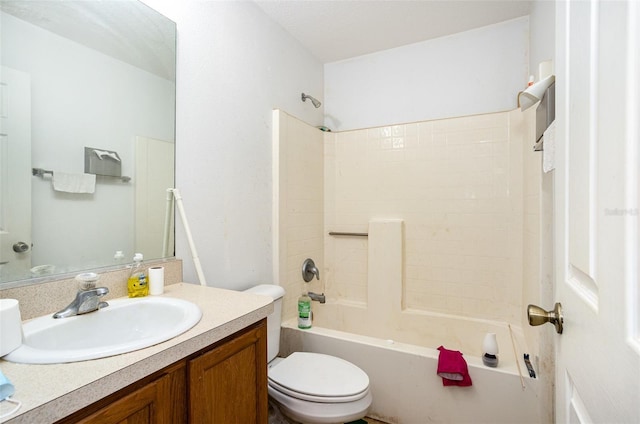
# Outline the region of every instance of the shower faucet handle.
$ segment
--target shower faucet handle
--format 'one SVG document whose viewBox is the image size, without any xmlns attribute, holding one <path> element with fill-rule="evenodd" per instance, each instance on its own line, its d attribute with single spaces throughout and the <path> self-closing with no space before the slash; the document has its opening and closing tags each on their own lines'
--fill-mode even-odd
<svg viewBox="0 0 640 424">
<path fill-rule="evenodd" d="M 302 268 L 302 277 L 305 282 L 310 282 L 315 276 L 318 280 L 320 279 L 319 275 L 319 271 L 316 266 L 314 262 L 311 258 L 307 258 L 303 263 Z"/>
</svg>

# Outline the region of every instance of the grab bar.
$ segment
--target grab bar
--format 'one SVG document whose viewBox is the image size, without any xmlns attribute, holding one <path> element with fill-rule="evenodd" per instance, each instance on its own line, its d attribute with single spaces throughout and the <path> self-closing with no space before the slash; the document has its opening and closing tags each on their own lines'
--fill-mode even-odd
<svg viewBox="0 0 640 424">
<path fill-rule="evenodd" d="M 331 236 L 347 236 L 364 237 L 368 237 L 368 233 L 354 232 L 329 232 L 328 234 Z"/>
</svg>

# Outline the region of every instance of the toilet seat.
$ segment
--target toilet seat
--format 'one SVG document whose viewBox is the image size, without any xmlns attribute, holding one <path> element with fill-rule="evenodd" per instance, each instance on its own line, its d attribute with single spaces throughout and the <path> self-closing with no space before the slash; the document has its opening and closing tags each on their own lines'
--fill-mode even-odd
<svg viewBox="0 0 640 424">
<path fill-rule="evenodd" d="M 369 379 L 366 373 L 356 366 L 345 360 L 328 355 L 306 352 L 294 352 L 288 357 L 280 361 L 275 365 L 269 368 L 268 376 L 270 388 L 277 391 L 300 400 L 323 403 L 340 403 L 353 402 L 364 398 L 369 392 Z"/>
<path fill-rule="evenodd" d="M 368 389 L 365 390 L 355 395 L 347 397 L 314 396 L 290 390 L 277 384 L 270 380 L 269 384 L 269 388 L 279 392 L 290 397 L 305 401 L 320 403 L 346 403 L 356 401 L 366 396 Z"/>
</svg>

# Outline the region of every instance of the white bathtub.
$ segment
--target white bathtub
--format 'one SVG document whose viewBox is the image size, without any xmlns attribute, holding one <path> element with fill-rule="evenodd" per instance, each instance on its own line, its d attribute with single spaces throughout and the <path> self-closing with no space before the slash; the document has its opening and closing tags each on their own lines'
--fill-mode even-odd
<svg viewBox="0 0 640 424">
<path fill-rule="evenodd" d="M 356 319 L 344 319 L 350 309 L 329 304 L 321 305 L 314 304 L 315 311 L 323 307 L 322 313 L 316 313 L 313 329 L 299 331 L 295 319 L 283 323 L 280 355 L 285 356 L 295 351 L 305 351 L 329 354 L 343 358 L 357 365 L 369 375 L 374 400 L 368 416 L 395 424 L 448 423 L 498 423 L 513 424 L 542 422 L 538 396 L 541 381 L 530 378 L 522 360 L 522 351 L 517 352 L 522 373 L 522 378 L 515 362 L 509 327 L 505 324 L 445 316 L 408 313 L 405 318 L 413 323 L 409 328 L 390 337 L 365 335 L 331 329 L 318 325 L 338 321 L 352 323 L 351 327 L 378 328 Z M 441 378 L 436 375 L 439 344 L 449 349 L 463 351 L 473 383 L 472 387 L 443 387 Z M 482 339 L 485 332 L 497 332 L 500 349 L 498 369 L 483 366 L 480 354 Z M 521 333 L 517 328 L 512 330 L 517 351 L 524 348 Z M 421 346 L 405 342 L 410 339 L 424 341 Z"/>
</svg>

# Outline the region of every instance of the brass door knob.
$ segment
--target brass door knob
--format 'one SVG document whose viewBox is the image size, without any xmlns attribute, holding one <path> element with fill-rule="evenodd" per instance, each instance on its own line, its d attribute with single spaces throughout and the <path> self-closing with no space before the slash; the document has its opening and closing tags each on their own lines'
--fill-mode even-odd
<svg viewBox="0 0 640 424">
<path fill-rule="evenodd" d="M 554 325 L 558 334 L 562 334 L 563 330 L 563 321 L 562 308 L 560 303 L 556 303 L 554 309 L 551 311 L 546 311 L 540 307 L 532 304 L 528 305 L 527 311 L 528 321 L 531 326 L 537 326 L 548 322 Z"/>
</svg>

